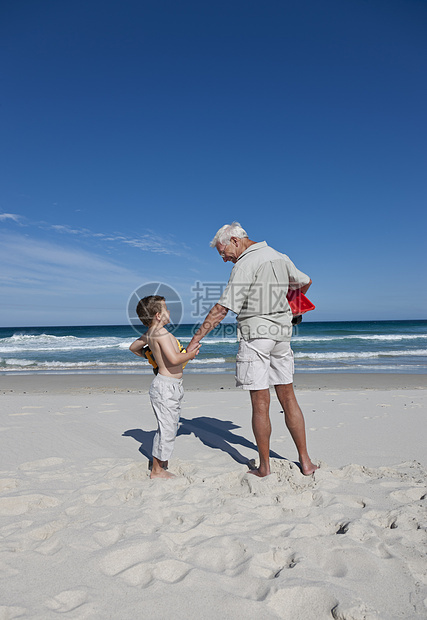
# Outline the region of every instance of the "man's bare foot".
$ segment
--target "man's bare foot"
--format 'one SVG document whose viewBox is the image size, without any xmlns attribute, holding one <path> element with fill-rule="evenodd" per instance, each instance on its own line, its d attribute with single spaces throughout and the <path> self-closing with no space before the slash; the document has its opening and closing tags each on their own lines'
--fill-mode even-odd
<svg viewBox="0 0 427 620">
<path fill-rule="evenodd" d="M 308 476 L 314 473 L 318 468 L 318 466 L 312 463 L 310 459 L 309 459 L 305 461 L 300 460 L 300 467 L 303 474 L 304 475 Z"/>
<path fill-rule="evenodd" d="M 270 471 L 262 470 L 260 469 L 262 468 L 257 468 L 255 469 L 249 469 L 247 473 L 250 474 L 254 475 L 258 477 L 267 477 L 269 474 L 270 476 Z"/>
<path fill-rule="evenodd" d="M 151 471 L 150 478 L 153 479 L 157 478 L 164 479 L 169 479 L 177 477 L 173 474 L 167 471 L 162 468 L 160 468 L 160 470 Z"/>
</svg>

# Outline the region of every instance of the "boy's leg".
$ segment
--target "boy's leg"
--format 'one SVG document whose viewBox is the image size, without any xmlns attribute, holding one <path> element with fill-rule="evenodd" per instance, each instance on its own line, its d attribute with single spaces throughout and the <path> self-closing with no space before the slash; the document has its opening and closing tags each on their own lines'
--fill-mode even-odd
<svg viewBox="0 0 427 620">
<path fill-rule="evenodd" d="M 172 453 L 177 430 L 177 423 L 168 416 L 168 412 L 165 412 L 164 407 L 157 404 L 153 405 L 158 424 L 158 428 L 153 440 L 152 457 L 153 455 L 153 464 L 150 477 L 170 478 L 175 476 L 166 471 L 168 464 L 168 460 Z"/>
<path fill-rule="evenodd" d="M 155 384 L 159 384 L 156 389 L 150 390 L 150 396 L 152 405 L 158 424 L 158 429 L 153 440 L 153 446 L 152 450 L 153 458 L 153 466 L 151 474 L 151 478 L 157 477 L 164 478 L 170 478 L 174 476 L 166 471 L 169 459 L 172 453 L 177 432 L 180 414 L 180 404 L 183 394 L 181 385 L 160 378 Z"/>
<path fill-rule="evenodd" d="M 162 438 L 165 431 L 162 417 L 161 407 L 159 408 L 157 403 L 152 403 L 153 409 L 155 413 L 158 424 L 158 428 L 153 440 L 152 456 L 153 460 L 151 469 L 150 478 L 162 478 L 166 479 L 173 478 L 174 475 L 166 471 L 164 464 L 168 462 L 158 457 L 164 452 L 164 442 Z"/>
<path fill-rule="evenodd" d="M 160 461 L 161 465 L 163 469 L 168 469 L 168 461 Z M 151 459 L 148 464 L 148 469 L 151 471 L 153 464 L 153 460 Z"/>
<path fill-rule="evenodd" d="M 286 425 L 293 439 L 298 451 L 299 459 L 303 475 L 311 475 L 318 467 L 312 463 L 308 454 L 306 443 L 305 423 L 303 415 L 295 396 L 292 383 L 289 384 L 275 385 L 276 393 L 284 412 Z"/>
<path fill-rule="evenodd" d="M 153 464 L 150 475 L 150 479 L 157 478 L 169 479 L 175 477 L 173 474 L 165 470 L 163 466 L 163 462 L 153 456 Z"/>
</svg>

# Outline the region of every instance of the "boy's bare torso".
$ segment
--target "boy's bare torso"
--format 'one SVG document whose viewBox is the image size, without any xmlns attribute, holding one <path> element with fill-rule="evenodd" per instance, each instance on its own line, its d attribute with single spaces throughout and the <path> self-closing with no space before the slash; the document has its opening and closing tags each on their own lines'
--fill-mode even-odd
<svg viewBox="0 0 427 620">
<path fill-rule="evenodd" d="M 167 358 L 167 351 L 172 349 L 176 353 L 180 354 L 180 350 L 176 338 L 163 327 L 159 328 L 158 327 L 154 329 L 150 328 L 146 334 L 148 343 L 156 361 L 161 375 L 179 379 L 182 378 L 183 374 L 182 364 L 172 365 Z"/>
</svg>

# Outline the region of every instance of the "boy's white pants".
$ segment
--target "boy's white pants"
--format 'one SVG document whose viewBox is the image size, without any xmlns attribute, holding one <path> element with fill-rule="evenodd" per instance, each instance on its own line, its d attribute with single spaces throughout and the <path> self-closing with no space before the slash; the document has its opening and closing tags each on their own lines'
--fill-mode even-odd
<svg viewBox="0 0 427 620">
<path fill-rule="evenodd" d="M 152 381 L 149 392 L 151 402 L 158 424 L 158 429 L 153 441 L 152 456 L 162 461 L 168 460 L 172 454 L 180 416 L 181 401 L 184 394 L 182 379 L 178 379 L 158 374 Z"/>
</svg>

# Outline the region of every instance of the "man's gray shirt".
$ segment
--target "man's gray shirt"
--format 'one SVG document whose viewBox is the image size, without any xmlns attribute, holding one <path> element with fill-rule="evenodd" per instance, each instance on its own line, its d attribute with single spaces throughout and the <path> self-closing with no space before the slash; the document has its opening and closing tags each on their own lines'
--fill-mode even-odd
<svg viewBox="0 0 427 620">
<path fill-rule="evenodd" d="M 218 303 L 237 314 L 238 339 L 268 338 L 278 341 L 290 341 L 292 333 L 292 313 L 286 297 L 288 289 L 299 289 L 310 282 L 310 278 L 305 274 L 297 269 L 289 257 L 271 248 L 264 241 L 249 246 L 240 256 L 234 266 L 227 286 Z"/>
</svg>

